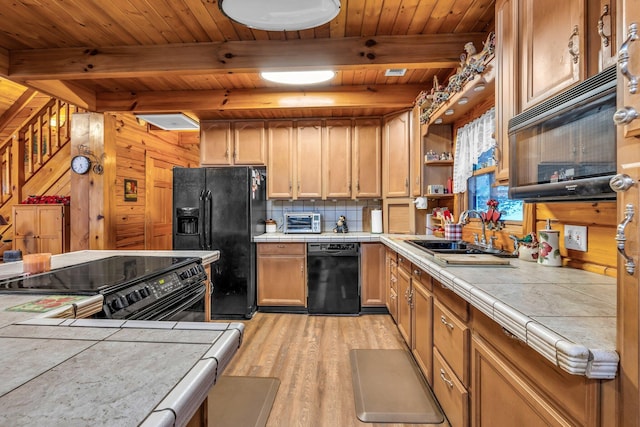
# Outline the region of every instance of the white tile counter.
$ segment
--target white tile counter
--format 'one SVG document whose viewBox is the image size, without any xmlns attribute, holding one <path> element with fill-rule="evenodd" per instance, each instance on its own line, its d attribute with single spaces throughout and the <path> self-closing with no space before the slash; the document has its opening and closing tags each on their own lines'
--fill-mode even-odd
<svg viewBox="0 0 640 427">
<path fill-rule="evenodd" d="M 244 328 L 241 323 L 169 322 L 52 318 L 69 311 L 70 306 L 64 306 L 41 314 L 6 310 L 11 307 L 40 299 L 47 295 L 0 294 L 0 357 L 7 365 L 0 372 L 0 425 L 40 426 L 44 424 L 54 426 L 185 426 L 203 401 L 241 344 Z M 52 269 L 115 255 L 184 256 L 200 257 L 206 265 L 219 259 L 218 251 L 82 251 L 52 256 Z M 10 277 L 22 274 L 22 261 L 0 264 L 0 277 Z M 87 297 L 74 305 L 96 304 L 94 300 L 103 298 L 98 295 Z"/>
<path fill-rule="evenodd" d="M 439 239 L 431 236 L 385 235 L 365 233 L 330 233 L 297 235 L 293 234 L 272 233 L 256 237 L 255 242 L 381 242 L 404 256 L 507 330 L 550 361 L 569 373 L 600 379 L 615 378 L 618 368 L 619 356 L 616 351 L 616 279 L 607 276 L 567 267 L 547 267 L 517 259 L 510 259 L 510 266 L 455 266 L 445 267 L 435 262 L 433 257 L 405 242 L 412 239 Z"/>
<path fill-rule="evenodd" d="M 241 344 L 244 325 L 237 323 L 205 323 L 126 321 L 79 319 L 35 319 L 0 328 L 0 358 L 11 365 L 0 371 L 0 425 L 47 426 L 183 426 L 187 424 Z"/>
</svg>

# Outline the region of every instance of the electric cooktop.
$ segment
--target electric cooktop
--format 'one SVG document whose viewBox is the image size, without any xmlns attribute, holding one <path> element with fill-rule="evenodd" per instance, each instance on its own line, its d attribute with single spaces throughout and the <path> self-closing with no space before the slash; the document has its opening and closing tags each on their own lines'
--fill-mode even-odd
<svg viewBox="0 0 640 427">
<path fill-rule="evenodd" d="M 182 257 L 128 256 L 114 256 L 62 268 L 43 273 L 0 281 L 0 292 L 41 292 L 45 290 L 52 290 L 57 293 L 96 294 L 101 293 L 125 286 L 132 281 L 137 281 L 173 270 L 190 263 L 197 262 L 198 258 Z"/>
</svg>

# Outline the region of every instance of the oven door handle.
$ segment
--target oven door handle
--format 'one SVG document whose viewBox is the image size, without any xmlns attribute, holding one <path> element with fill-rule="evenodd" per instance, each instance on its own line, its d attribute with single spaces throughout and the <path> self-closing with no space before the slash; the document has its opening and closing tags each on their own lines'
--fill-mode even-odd
<svg viewBox="0 0 640 427">
<path fill-rule="evenodd" d="M 152 316 L 149 320 L 161 321 L 171 317 L 180 312 L 191 306 L 200 300 L 204 298 L 205 294 L 206 286 L 202 286 L 193 294 L 177 306 L 172 308 L 168 311 L 163 311 L 157 314 Z"/>
</svg>

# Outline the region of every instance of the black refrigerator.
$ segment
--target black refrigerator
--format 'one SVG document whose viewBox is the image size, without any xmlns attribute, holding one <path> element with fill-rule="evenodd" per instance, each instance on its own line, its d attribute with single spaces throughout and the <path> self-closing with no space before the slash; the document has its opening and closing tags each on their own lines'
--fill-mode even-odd
<svg viewBox="0 0 640 427">
<path fill-rule="evenodd" d="M 256 247 L 252 237 L 265 233 L 266 201 L 266 182 L 265 169 L 257 167 L 226 167 L 190 168 L 174 167 L 173 172 L 173 250 L 220 250 L 220 259 L 211 266 L 212 272 L 211 319 L 251 318 L 256 310 Z"/>
</svg>

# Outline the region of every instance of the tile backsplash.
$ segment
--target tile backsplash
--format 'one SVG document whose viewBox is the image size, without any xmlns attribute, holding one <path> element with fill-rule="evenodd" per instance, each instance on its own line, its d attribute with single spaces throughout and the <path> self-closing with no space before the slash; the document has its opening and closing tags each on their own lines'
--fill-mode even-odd
<svg viewBox="0 0 640 427">
<path fill-rule="evenodd" d="M 337 219 L 341 215 L 346 216 L 349 231 L 354 232 L 359 232 L 363 231 L 363 221 L 362 214 L 363 208 L 380 209 L 382 204 L 381 200 L 376 199 L 374 200 L 339 200 L 297 201 L 267 200 L 267 217 L 275 220 L 277 224 L 277 228 L 279 232 L 283 231 L 283 222 L 284 214 L 288 212 L 317 212 L 321 214 L 322 222 L 322 232 L 330 232 L 335 228 Z"/>
</svg>

